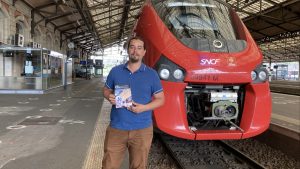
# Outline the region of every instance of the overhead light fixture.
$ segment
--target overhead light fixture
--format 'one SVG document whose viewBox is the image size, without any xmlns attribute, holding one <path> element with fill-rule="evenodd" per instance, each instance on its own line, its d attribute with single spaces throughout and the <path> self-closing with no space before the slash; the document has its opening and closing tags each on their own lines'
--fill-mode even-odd
<svg viewBox="0 0 300 169">
<path fill-rule="evenodd" d="M 75 46 L 74 42 L 70 42 L 67 44 L 68 48 L 73 49 Z"/>
</svg>

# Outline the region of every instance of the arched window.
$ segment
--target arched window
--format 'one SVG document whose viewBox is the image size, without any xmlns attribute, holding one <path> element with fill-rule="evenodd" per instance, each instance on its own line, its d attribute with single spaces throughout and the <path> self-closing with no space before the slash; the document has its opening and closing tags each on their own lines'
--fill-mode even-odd
<svg viewBox="0 0 300 169">
<path fill-rule="evenodd" d="M 16 30 L 15 43 L 14 41 L 15 45 L 23 47 L 24 45 L 24 38 L 25 34 L 24 25 L 22 21 L 17 21 L 16 24 Z"/>
<path fill-rule="evenodd" d="M 62 49 L 66 49 L 67 48 L 67 44 L 66 40 L 62 42 L 62 47 L 59 49 L 64 53 L 66 52 Z"/>
<path fill-rule="evenodd" d="M 0 9 L 0 42 L 3 43 L 9 43 L 7 42 L 8 38 L 7 36 L 9 33 L 9 31 L 7 27 L 8 27 L 8 14 L 5 10 L 4 12 L 3 9 Z"/>
<path fill-rule="evenodd" d="M 23 35 L 19 37 L 23 37 L 23 42 L 24 46 L 27 46 L 31 38 L 30 35 L 30 26 L 27 21 L 24 15 L 20 15 L 14 18 L 15 20 L 15 30 L 16 30 L 15 34 L 19 34 Z"/>
<path fill-rule="evenodd" d="M 55 44 L 54 49 L 56 51 L 60 51 L 60 42 L 56 37 L 55 41 L 54 46 Z"/>
<path fill-rule="evenodd" d="M 16 34 L 20 34 L 24 35 L 24 23 L 22 21 L 18 21 L 16 24 Z"/>
<path fill-rule="evenodd" d="M 0 42 L 4 42 L 4 15 L 1 9 L 0 10 Z"/>
<path fill-rule="evenodd" d="M 47 49 L 52 50 L 53 50 L 53 39 L 51 35 L 50 34 L 49 32 L 46 37 L 46 43 L 47 41 L 46 47 Z"/>
<path fill-rule="evenodd" d="M 40 30 L 36 28 L 34 32 L 34 34 L 33 41 L 40 44 L 43 42 L 42 38 L 42 34 Z"/>
</svg>

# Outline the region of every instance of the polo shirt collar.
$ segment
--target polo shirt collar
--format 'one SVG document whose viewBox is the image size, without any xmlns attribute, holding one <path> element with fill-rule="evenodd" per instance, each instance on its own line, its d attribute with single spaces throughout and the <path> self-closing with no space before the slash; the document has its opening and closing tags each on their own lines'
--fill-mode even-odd
<svg viewBox="0 0 300 169">
<path fill-rule="evenodd" d="M 141 65 L 139 69 L 136 71 L 138 71 L 142 72 L 146 70 L 146 65 L 143 63 L 141 63 Z M 128 62 L 125 63 L 123 68 L 129 70 L 127 66 L 128 66 Z"/>
</svg>

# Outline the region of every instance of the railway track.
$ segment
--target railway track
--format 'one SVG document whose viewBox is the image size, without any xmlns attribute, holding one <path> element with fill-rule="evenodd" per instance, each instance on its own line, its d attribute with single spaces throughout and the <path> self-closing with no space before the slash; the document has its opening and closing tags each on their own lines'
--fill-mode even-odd
<svg viewBox="0 0 300 169">
<path fill-rule="evenodd" d="M 227 168 L 235 169 L 233 168 L 242 169 L 247 169 L 252 168 L 259 169 L 263 169 L 265 168 L 255 161 L 249 157 L 239 151 L 233 147 L 221 141 L 201 141 L 185 140 L 176 138 L 163 134 L 156 134 L 155 138 L 156 137 L 161 143 L 165 148 L 168 154 L 172 157 L 176 164 L 179 169 L 199 169 L 203 168 L 208 169 L 229 169 Z"/>
<path fill-rule="evenodd" d="M 234 156 L 236 157 L 234 158 L 241 160 L 241 161 L 246 163 L 248 164 L 250 168 L 261 169 L 265 169 L 267 168 L 263 166 L 253 159 L 240 151 L 234 147 L 222 141 L 214 141 L 216 142 L 223 147 L 225 151 L 227 151 Z"/>
</svg>

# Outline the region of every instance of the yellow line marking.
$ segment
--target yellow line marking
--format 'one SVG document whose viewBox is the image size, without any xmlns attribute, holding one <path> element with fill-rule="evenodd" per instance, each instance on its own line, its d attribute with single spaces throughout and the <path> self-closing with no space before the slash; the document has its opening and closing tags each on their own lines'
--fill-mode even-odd
<svg viewBox="0 0 300 169">
<path fill-rule="evenodd" d="M 285 121 L 292 124 L 297 125 L 299 126 L 300 124 L 300 120 L 295 119 L 281 115 L 272 113 L 272 118 Z"/>
<path fill-rule="evenodd" d="M 106 129 L 109 123 L 109 118 L 111 105 L 108 101 L 104 99 L 102 107 L 98 116 L 98 117 L 94 131 L 86 157 L 82 169 L 101 169 L 102 167 L 102 160 L 104 153 L 104 141 L 105 137 Z"/>
</svg>

